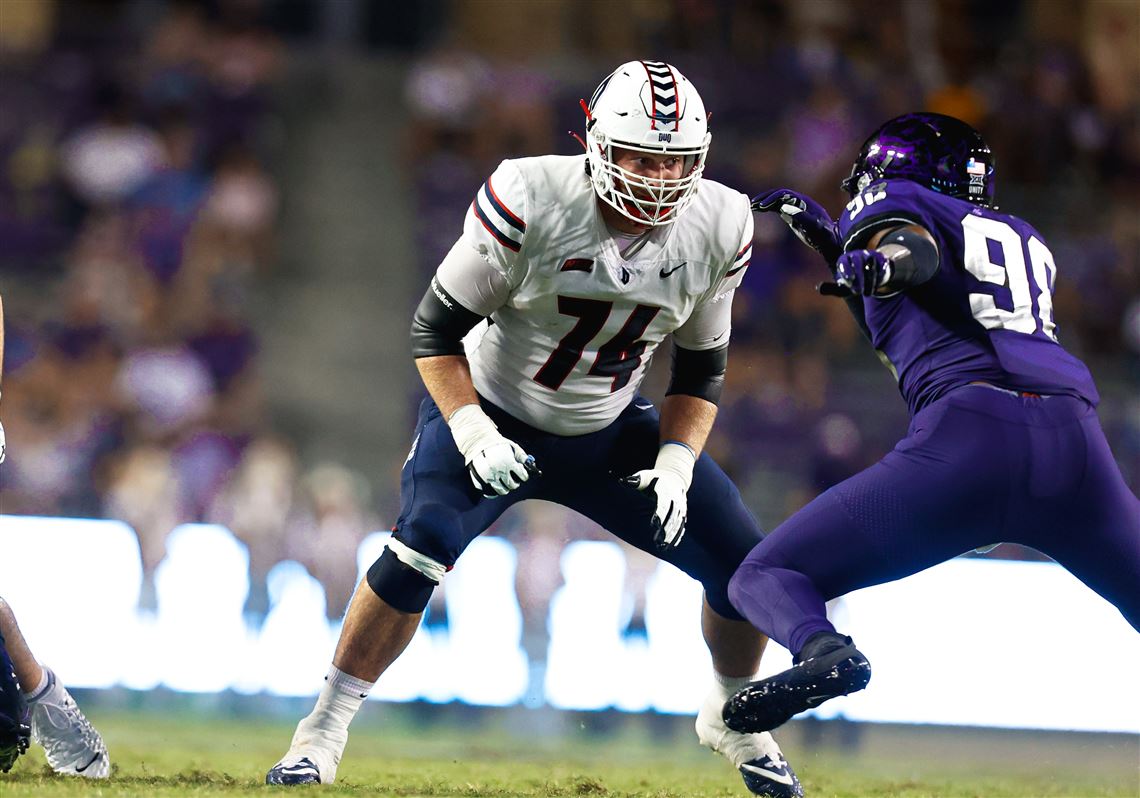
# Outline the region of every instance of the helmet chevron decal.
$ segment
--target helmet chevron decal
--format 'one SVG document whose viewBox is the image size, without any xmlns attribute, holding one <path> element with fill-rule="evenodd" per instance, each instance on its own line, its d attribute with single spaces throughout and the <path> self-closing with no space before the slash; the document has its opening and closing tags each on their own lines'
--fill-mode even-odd
<svg viewBox="0 0 1140 798">
<path fill-rule="evenodd" d="M 676 78 L 670 66 L 666 63 L 654 61 L 643 61 L 642 63 L 648 73 L 651 92 L 652 104 L 649 114 L 652 121 L 651 129 L 656 129 L 657 123 L 677 129 L 679 118 L 679 95 Z"/>
</svg>

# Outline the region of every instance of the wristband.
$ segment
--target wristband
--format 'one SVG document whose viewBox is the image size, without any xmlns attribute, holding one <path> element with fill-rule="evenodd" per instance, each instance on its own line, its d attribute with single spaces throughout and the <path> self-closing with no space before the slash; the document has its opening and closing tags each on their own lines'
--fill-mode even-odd
<svg viewBox="0 0 1140 798">
<path fill-rule="evenodd" d="M 478 404 L 472 403 L 461 406 L 450 415 L 447 422 L 458 449 L 466 461 L 470 461 L 476 449 L 484 447 L 489 439 L 497 440 L 502 437 L 496 425 Z"/>
<path fill-rule="evenodd" d="M 691 483 L 696 460 L 696 455 L 693 449 L 682 441 L 670 440 L 663 443 L 659 449 L 654 468 L 671 472 L 678 476 L 684 484 L 687 491 Z"/>
</svg>

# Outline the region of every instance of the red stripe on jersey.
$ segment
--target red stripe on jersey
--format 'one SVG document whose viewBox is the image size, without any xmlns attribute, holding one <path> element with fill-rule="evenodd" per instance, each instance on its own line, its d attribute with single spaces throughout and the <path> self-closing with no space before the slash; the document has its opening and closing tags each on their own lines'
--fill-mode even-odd
<svg viewBox="0 0 1140 798">
<path fill-rule="evenodd" d="M 656 130 L 656 121 L 657 115 L 655 93 L 653 82 L 653 75 L 650 71 L 646 62 L 642 61 L 642 65 L 646 70 L 650 88 L 651 108 L 650 118 L 651 120 L 651 130 Z"/>
<path fill-rule="evenodd" d="M 674 131 L 680 131 L 679 123 L 682 105 L 680 94 L 680 87 L 677 81 L 676 74 L 671 66 L 666 65 L 669 69 L 670 75 L 673 82 L 675 104 L 674 119 L 673 123 L 674 127 Z"/>
</svg>

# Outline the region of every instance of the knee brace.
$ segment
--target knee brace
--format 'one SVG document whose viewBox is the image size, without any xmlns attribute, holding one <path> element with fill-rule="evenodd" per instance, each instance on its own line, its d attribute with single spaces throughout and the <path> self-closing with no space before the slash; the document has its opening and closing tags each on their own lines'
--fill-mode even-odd
<svg viewBox="0 0 1140 798">
<path fill-rule="evenodd" d="M 366 581 L 378 597 L 397 610 L 413 614 L 424 612 L 432 592 L 450 568 L 412 549 L 395 538 L 390 538 L 384 551 L 367 572 Z"/>
</svg>

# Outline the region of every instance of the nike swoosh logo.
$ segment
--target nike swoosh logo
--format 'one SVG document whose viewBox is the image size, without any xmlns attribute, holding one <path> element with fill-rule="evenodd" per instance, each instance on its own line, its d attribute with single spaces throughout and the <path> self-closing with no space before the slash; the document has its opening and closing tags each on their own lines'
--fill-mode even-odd
<svg viewBox="0 0 1140 798">
<path fill-rule="evenodd" d="M 313 773 L 319 776 L 319 770 L 313 761 L 307 757 L 303 757 L 292 765 L 282 765 L 274 769 L 279 772 L 290 775 L 297 775 L 305 773 Z"/>
<path fill-rule="evenodd" d="M 741 770 L 747 770 L 752 773 L 765 777 L 772 781 L 788 785 L 793 784 L 793 779 L 788 773 L 786 767 L 781 767 L 778 772 L 746 763 L 739 766 Z"/>
<path fill-rule="evenodd" d="M 687 262 L 683 262 L 683 263 L 671 269 L 668 269 L 663 267 L 659 275 L 663 279 L 668 277 L 675 272 L 687 266 Z"/>
<path fill-rule="evenodd" d="M 92 759 L 82 767 L 76 767 L 76 773 L 81 773 L 85 771 L 93 764 L 101 758 L 102 754 L 97 752 Z"/>
<path fill-rule="evenodd" d="M 636 403 L 635 402 L 634 407 L 639 410 L 646 410 L 651 409 L 653 405 L 649 403 L 644 404 Z"/>
<path fill-rule="evenodd" d="M 295 765 L 276 769 L 281 773 L 288 775 L 299 775 L 312 773 L 319 776 L 319 772 L 316 767 L 300 765 Z"/>
<path fill-rule="evenodd" d="M 814 707 L 822 703 L 831 697 L 824 695 L 826 696 L 812 696 L 805 699 L 805 704 L 809 707 Z"/>
</svg>

